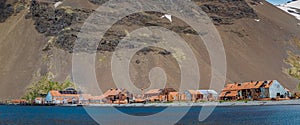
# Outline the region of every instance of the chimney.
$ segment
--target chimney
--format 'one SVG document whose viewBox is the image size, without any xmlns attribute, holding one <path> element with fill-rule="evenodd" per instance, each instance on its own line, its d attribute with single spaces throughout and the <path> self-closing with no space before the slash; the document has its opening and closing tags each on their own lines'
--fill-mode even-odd
<svg viewBox="0 0 300 125">
<path fill-rule="evenodd" d="M 142 97 L 144 100 L 144 88 L 141 89 L 142 93 Z"/>
</svg>

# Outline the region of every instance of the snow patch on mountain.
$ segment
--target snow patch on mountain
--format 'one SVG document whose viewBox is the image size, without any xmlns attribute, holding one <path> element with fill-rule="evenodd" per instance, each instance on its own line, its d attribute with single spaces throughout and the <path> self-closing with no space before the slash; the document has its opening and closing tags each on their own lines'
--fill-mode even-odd
<svg viewBox="0 0 300 125">
<path fill-rule="evenodd" d="M 291 1 L 284 4 L 278 5 L 276 6 L 279 8 L 290 14 L 294 16 L 299 20 L 300 20 L 300 1 L 298 0 L 293 0 L 295 1 Z"/>
</svg>

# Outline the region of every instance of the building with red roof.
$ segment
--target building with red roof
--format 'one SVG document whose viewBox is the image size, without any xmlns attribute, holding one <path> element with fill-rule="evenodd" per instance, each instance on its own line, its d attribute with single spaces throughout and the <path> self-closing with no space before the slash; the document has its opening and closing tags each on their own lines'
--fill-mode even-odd
<svg viewBox="0 0 300 125">
<path fill-rule="evenodd" d="M 50 91 L 49 91 L 47 95 L 45 101 L 46 99 L 46 103 L 53 104 L 73 104 L 78 103 L 79 99 L 79 94 L 76 93 L 78 92 L 72 92 L 68 90 L 66 91 L 60 91 L 52 90 Z"/>
<path fill-rule="evenodd" d="M 275 99 L 276 98 L 285 98 L 290 97 L 290 93 L 288 89 L 284 88 L 277 80 L 268 80 L 266 81 L 255 81 L 240 83 L 232 83 L 225 85 L 224 89 L 222 91 L 219 96 L 221 100 L 242 100 L 244 99 L 257 100 L 265 98 Z"/>
</svg>

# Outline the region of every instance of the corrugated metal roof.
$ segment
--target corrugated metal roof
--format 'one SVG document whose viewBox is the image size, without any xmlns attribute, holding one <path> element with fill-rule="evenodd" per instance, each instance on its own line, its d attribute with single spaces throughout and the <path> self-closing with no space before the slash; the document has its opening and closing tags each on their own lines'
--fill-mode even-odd
<svg viewBox="0 0 300 125">
<path fill-rule="evenodd" d="M 77 94 L 62 94 L 58 91 L 54 90 L 51 90 L 50 93 L 52 96 L 53 97 L 79 97 L 79 95 Z"/>
<path fill-rule="evenodd" d="M 239 83 L 227 84 L 223 90 L 224 91 L 228 91 L 239 90 L 248 89 L 259 88 L 266 82 L 264 81 L 258 81 L 254 82 L 249 82 Z M 269 84 L 270 85 L 271 85 L 273 81 L 267 81 L 268 85 L 264 87 L 267 88 Z"/>
<path fill-rule="evenodd" d="M 193 95 L 202 94 L 202 93 L 196 90 L 187 90 L 187 92 Z"/>
<path fill-rule="evenodd" d="M 160 94 L 162 91 L 162 89 L 152 89 L 148 91 L 144 94 Z"/>
<path fill-rule="evenodd" d="M 221 91 L 220 97 L 234 97 L 238 95 L 238 91 L 227 91 L 229 92 L 224 91 L 222 93 Z"/>
</svg>

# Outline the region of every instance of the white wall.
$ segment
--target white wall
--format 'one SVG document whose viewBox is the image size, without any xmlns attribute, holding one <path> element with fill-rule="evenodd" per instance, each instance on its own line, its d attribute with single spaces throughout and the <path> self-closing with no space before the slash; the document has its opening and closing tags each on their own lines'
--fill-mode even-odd
<svg viewBox="0 0 300 125">
<path fill-rule="evenodd" d="M 35 103 L 38 104 L 42 104 L 42 100 L 36 100 L 35 98 Z"/>
<path fill-rule="evenodd" d="M 284 97 L 287 92 L 283 86 L 276 80 L 274 80 L 272 85 L 270 86 L 269 90 L 270 98 L 276 98 L 277 97 L 277 93 L 280 93 L 280 95 L 284 95 Z"/>
</svg>

